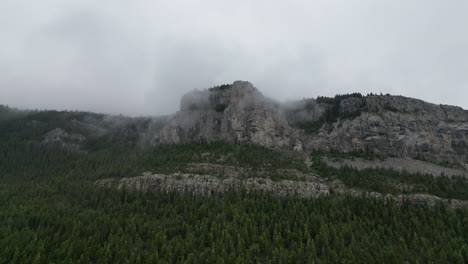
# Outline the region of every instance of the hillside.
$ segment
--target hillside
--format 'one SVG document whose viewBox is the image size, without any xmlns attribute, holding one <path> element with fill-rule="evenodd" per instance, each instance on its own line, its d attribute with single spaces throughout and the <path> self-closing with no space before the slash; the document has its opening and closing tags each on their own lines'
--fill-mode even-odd
<svg viewBox="0 0 468 264">
<path fill-rule="evenodd" d="M 26 111 L 0 106 L 0 223 L 0 263 L 214 263 L 252 263 L 256 262 L 295 263 L 377 262 L 384 263 L 465 263 L 468 258 L 468 200 L 467 157 L 468 111 L 456 107 L 435 105 L 400 96 L 351 94 L 328 98 L 321 97 L 283 104 L 267 99 L 249 82 L 236 83 L 193 92 L 182 98 L 180 111 L 170 116 L 133 118 L 82 112 L 56 111 Z"/>
<path fill-rule="evenodd" d="M 458 107 L 432 104 L 415 99 L 400 96 L 380 95 L 363 96 L 359 94 L 339 95 L 333 98 L 322 97 L 281 104 L 264 97 L 253 85 L 247 82 L 238 81 L 233 84 L 202 91 L 195 91 L 182 97 L 180 111 L 170 118 L 169 123 L 154 138 L 155 142 L 173 143 L 195 141 L 216 141 L 250 143 L 272 148 L 292 149 L 302 151 L 322 150 L 348 153 L 353 152 L 368 152 L 384 156 L 417 158 L 451 164 L 457 164 L 466 169 L 468 161 L 468 111 Z"/>
</svg>

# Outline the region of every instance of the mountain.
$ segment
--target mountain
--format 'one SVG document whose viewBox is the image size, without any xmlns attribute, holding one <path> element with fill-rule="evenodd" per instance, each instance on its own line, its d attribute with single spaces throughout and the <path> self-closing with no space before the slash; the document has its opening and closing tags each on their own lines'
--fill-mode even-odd
<svg viewBox="0 0 468 264">
<path fill-rule="evenodd" d="M 435 105 L 404 97 L 351 94 L 281 103 L 265 98 L 250 82 L 238 82 L 189 93 L 182 98 L 180 111 L 169 116 L 132 118 L 74 111 L 25 111 L 0 105 L 0 251 L 0 263 L 328 263 L 465 263 L 468 258 L 468 172 L 466 168 L 466 111 L 456 107 Z"/>
<path fill-rule="evenodd" d="M 348 153 L 357 152 L 368 152 L 388 157 L 414 158 L 449 164 L 456 164 L 467 169 L 468 159 L 468 111 L 458 107 L 432 104 L 419 100 L 400 96 L 380 95 L 363 96 L 359 94 L 342 95 L 331 98 L 322 97 L 281 104 L 266 98 L 249 82 L 238 81 L 230 85 L 225 85 L 202 91 L 194 91 L 185 95 L 181 101 L 180 111 L 171 117 L 168 124 L 153 139 L 153 143 L 175 143 L 195 141 L 218 141 L 256 144 L 270 148 L 289 149 L 300 151 L 309 151 L 318 150 Z"/>
<path fill-rule="evenodd" d="M 285 148 L 302 149 L 297 132 L 290 127 L 285 117 L 280 111 L 279 106 L 272 101 L 266 98 L 251 84 L 247 82 L 238 81 L 230 85 L 225 85 L 202 91 L 195 91 L 182 96 L 180 111 L 173 116 L 161 132 L 154 139 L 154 143 L 176 143 L 194 141 L 218 141 L 256 144 L 272 148 Z"/>
<path fill-rule="evenodd" d="M 129 169 L 127 173 L 118 172 L 119 178 L 100 177 L 96 183 L 100 186 L 112 186 L 134 190 L 174 190 L 191 193 L 224 193 L 231 189 L 245 189 L 282 195 L 294 194 L 304 197 L 315 197 L 321 195 L 329 195 L 331 191 L 357 196 L 366 195 L 399 201 L 408 200 L 418 204 L 434 204 L 441 202 L 453 208 L 468 207 L 468 200 L 462 187 L 466 185 L 468 157 L 468 111 L 458 107 L 432 104 L 406 97 L 385 95 L 362 95 L 358 93 L 280 103 L 265 97 L 249 82 L 237 81 L 232 84 L 223 85 L 203 90 L 195 90 L 181 97 L 180 111 L 170 116 L 132 118 L 81 112 L 33 111 L 22 111 L 5 107 L 0 108 L 0 117 L 3 121 L 5 142 L 10 142 L 15 138 L 39 148 L 56 149 L 87 156 L 110 151 L 120 146 L 122 153 L 141 153 L 159 146 L 172 146 L 188 144 L 223 144 L 257 146 L 265 148 L 260 155 L 277 152 L 275 159 L 285 159 L 281 166 L 268 167 L 273 161 L 266 158 L 260 163 L 241 163 L 242 155 L 248 156 L 245 149 L 233 156 L 232 148 L 214 156 L 212 146 L 204 152 L 200 149 L 184 162 L 175 163 L 174 167 L 166 169 L 159 167 L 135 165 L 135 162 L 123 161 Z M 433 184 L 447 176 L 453 179 L 443 184 L 446 191 L 434 190 Z M 386 175 L 379 180 L 374 179 L 381 174 Z M 352 174 L 361 175 L 351 179 Z M 371 171 L 365 178 L 366 171 Z"/>
</svg>

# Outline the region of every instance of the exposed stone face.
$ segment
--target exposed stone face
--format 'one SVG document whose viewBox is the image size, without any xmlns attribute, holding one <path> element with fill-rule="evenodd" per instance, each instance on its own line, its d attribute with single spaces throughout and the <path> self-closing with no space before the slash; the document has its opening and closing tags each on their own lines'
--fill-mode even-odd
<svg viewBox="0 0 468 264">
<path fill-rule="evenodd" d="M 249 82 L 238 81 L 231 85 L 212 90 L 195 91 L 182 97 L 180 111 L 170 118 L 168 124 L 153 139 L 153 143 L 176 143 L 192 141 L 220 141 L 258 144 L 266 147 L 309 151 L 316 149 L 348 152 L 364 150 L 388 156 L 420 158 L 436 161 L 446 161 L 468 165 L 468 111 L 452 106 L 430 104 L 420 100 L 398 96 L 383 96 L 349 97 L 341 100 L 337 106 L 329 103 L 319 103 L 312 99 L 280 105 L 266 98 Z M 293 123 L 319 121 L 324 119 L 330 111 L 338 111 L 339 117 L 335 123 L 325 123 L 316 134 L 306 134 L 301 130 L 290 127 Z"/>
<path fill-rule="evenodd" d="M 329 194 L 329 190 L 328 186 L 319 182 L 307 181 L 295 181 L 289 180 L 273 181 L 267 178 L 254 178 L 242 179 L 230 177 L 226 178 L 220 178 L 208 175 L 186 174 L 154 174 L 147 172 L 142 176 L 119 179 L 121 180 L 113 179 L 100 180 L 96 184 L 103 187 L 112 187 L 134 191 L 154 192 L 169 191 L 176 191 L 181 193 L 206 195 L 223 194 L 227 192 L 231 189 L 237 190 L 244 188 L 249 191 L 254 191 L 260 193 L 269 193 L 280 196 L 296 195 L 300 197 L 316 197 Z"/>
<path fill-rule="evenodd" d="M 367 109 L 359 116 L 353 119 L 343 119 L 333 124 L 324 126 L 317 135 L 305 139 L 308 142 L 304 144 L 307 149 L 331 149 L 346 152 L 358 150 L 366 150 L 385 155 L 400 157 L 425 158 L 430 160 L 449 161 L 467 164 L 468 140 L 468 111 L 452 106 L 442 106 L 426 103 L 422 101 L 398 96 L 370 96 L 365 98 Z"/>
<path fill-rule="evenodd" d="M 85 142 L 85 136 L 78 134 L 70 134 L 60 128 L 56 128 L 46 134 L 42 142 L 42 145 L 47 146 L 54 147 L 58 147 L 71 152 L 75 152 L 82 153 L 84 152 L 81 147 L 81 143 Z"/>
<path fill-rule="evenodd" d="M 256 192 L 260 194 L 269 194 L 283 197 L 288 196 L 304 198 L 310 198 L 329 195 L 332 188 L 334 192 L 359 197 L 368 197 L 376 199 L 393 200 L 399 203 L 407 201 L 417 205 L 423 205 L 434 206 L 441 203 L 452 209 L 464 208 L 468 208 L 468 201 L 452 199 L 446 199 L 427 194 L 419 194 L 387 195 L 376 192 L 370 192 L 346 187 L 341 181 L 337 180 L 329 182 L 314 176 L 307 177 L 307 180 L 287 180 L 273 181 L 268 178 L 252 178 L 242 179 L 234 177 L 221 178 L 209 175 L 187 174 L 154 174 L 147 172 L 141 176 L 118 179 L 106 179 L 97 181 L 96 185 L 102 187 L 122 189 L 130 191 L 155 192 L 165 192 L 174 191 L 185 194 L 198 195 L 220 195 L 226 193 L 231 189 L 236 190 L 243 188 L 250 192 Z"/>
<path fill-rule="evenodd" d="M 360 158 L 346 159 L 341 158 L 336 160 L 328 158 L 323 159 L 329 167 L 340 168 L 347 166 L 355 168 L 359 170 L 383 168 L 403 172 L 426 174 L 434 176 L 441 176 L 442 174 L 446 176 L 461 176 L 468 179 L 468 171 L 461 169 L 449 168 L 441 166 L 428 162 L 406 158 L 388 158 L 384 160 L 375 159 L 373 160 L 368 160 Z"/>
<path fill-rule="evenodd" d="M 181 101 L 181 110 L 173 116 L 168 125 L 153 139 L 153 143 L 176 143 L 192 141 L 218 141 L 246 143 L 251 143 L 273 148 L 289 148 L 302 149 L 297 133 L 289 125 L 286 119 L 275 103 L 263 97 L 261 93 L 248 82 L 237 81 L 231 86 L 222 90 L 210 91 L 196 91 L 184 96 Z"/>
<path fill-rule="evenodd" d="M 168 122 L 152 139 L 152 143 L 177 143 L 195 141 L 219 141 L 257 144 L 265 147 L 283 149 L 293 149 L 298 151 L 329 150 L 348 152 L 363 150 L 394 158 L 372 162 L 361 160 L 345 163 L 359 169 L 377 167 L 433 174 L 462 175 L 467 176 L 466 170 L 445 168 L 420 161 L 415 161 L 410 158 L 424 158 L 434 161 L 449 161 L 468 165 L 468 112 L 458 107 L 432 104 L 415 99 L 398 96 L 343 96 L 336 100 L 325 98 L 319 101 L 311 99 L 281 105 L 266 98 L 248 82 L 237 81 L 233 84 L 203 91 L 195 91 L 183 96 L 179 112 L 168 118 Z M 191 164 L 185 173 L 167 174 L 158 174 L 146 173 L 142 176 L 128 178 L 100 180 L 96 184 L 100 186 L 139 191 L 175 191 L 183 193 L 209 195 L 225 193 L 229 190 L 242 188 L 260 193 L 269 193 L 279 196 L 295 195 L 301 197 L 316 197 L 322 195 L 329 195 L 331 188 L 334 192 L 354 196 L 366 196 L 379 199 L 390 199 L 400 203 L 406 200 L 418 205 L 427 204 L 432 206 L 441 202 L 451 208 L 468 208 L 468 201 L 444 199 L 436 196 L 420 193 L 396 195 L 389 195 L 346 187 L 340 180 L 330 181 L 311 173 L 304 173 L 292 170 L 275 171 L 281 175 L 288 175 L 287 180 L 273 181 L 267 172 L 256 170 L 254 174 L 251 168 L 241 168 L 206 163 Z M 307 134 L 302 130 L 290 126 L 299 122 L 319 124 L 317 133 Z M 309 158 L 304 161 L 309 168 L 312 164 Z M 412 189 L 409 185 L 399 186 L 405 190 Z M 338 163 L 331 166 L 338 167 L 344 165 Z"/>
<path fill-rule="evenodd" d="M 308 99 L 294 102 L 288 102 L 283 105 L 283 110 L 286 115 L 288 122 L 291 124 L 299 122 L 316 121 L 320 120 L 324 116 L 326 112 L 330 107 L 329 105 L 321 103 L 317 103 L 315 99 Z"/>
</svg>

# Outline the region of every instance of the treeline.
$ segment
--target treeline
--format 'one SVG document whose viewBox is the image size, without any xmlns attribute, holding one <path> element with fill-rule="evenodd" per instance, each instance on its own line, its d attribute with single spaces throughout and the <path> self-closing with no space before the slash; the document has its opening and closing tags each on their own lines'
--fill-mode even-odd
<svg viewBox="0 0 468 264">
<path fill-rule="evenodd" d="M 223 85 L 218 85 L 208 89 L 210 91 L 220 91 L 225 90 L 231 88 L 232 85 L 230 84 L 221 84 Z"/>
<path fill-rule="evenodd" d="M 56 148 L 43 146 L 39 143 L 20 140 L 14 140 L 0 141 L 0 180 L 4 179 L 9 181 L 27 179 L 25 180 L 35 179 L 47 176 L 64 176 L 72 174 L 76 178 L 88 180 L 95 180 L 103 178 L 136 176 L 145 171 L 150 171 L 162 173 L 170 173 L 183 171 L 188 163 L 197 163 L 204 162 L 245 167 L 249 168 L 274 170 L 279 169 L 297 169 L 303 171 L 307 170 L 302 159 L 296 155 L 292 155 L 258 146 L 242 144 L 228 144 L 217 142 L 175 144 L 159 145 L 152 147 L 141 147 L 132 143 L 122 143 L 112 144 L 108 137 L 102 137 L 102 143 L 96 139 L 91 142 L 100 148 L 86 154 L 69 152 Z"/>
<path fill-rule="evenodd" d="M 0 105 L 0 121 L 3 121 L 18 117 L 26 114 L 26 112 L 25 111 L 17 110 L 19 109 L 9 107 L 5 105 Z"/>
<path fill-rule="evenodd" d="M 354 93 L 350 94 L 337 95 L 334 97 L 328 97 L 320 96 L 315 99 L 316 103 L 321 104 L 328 104 L 325 113 L 317 120 L 312 120 L 296 122 L 292 124 L 292 126 L 303 130 L 308 134 L 312 134 L 316 133 L 326 124 L 331 124 L 336 122 L 340 119 L 353 119 L 361 115 L 362 111 L 364 111 L 366 103 L 362 94 L 358 93 Z M 351 112 L 340 112 L 340 106 L 341 102 L 348 98 L 357 98 L 362 100 L 359 106 L 355 111 Z M 313 109 L 313 101 L 309 99 L 304 99 L 306 109 Z"/>
<path fill-rule="evenodd" d="M 352 167 L 346 166 L 339 169 L 329 166 L 323 161 L 324 153 L 317 152 L 312 154 L 313 164 L 313 168 L 320 176 L 332 179 L 336 178 L 342 180 L 344 184 L 350 187 L 359 188 L 367 190 L 379 192 L 385 194 L 398 194 L 421 193 L 426 193 L 438 196 L 443 198 L 454 199 L 468 200 L 468 181 L 465 177 L 459 176 L 448 177 L 443 175 L 439 176 L 434 176 L 429 174 L 417 173 L 412 173 L 380 168 L 359 170 Z M 407 186 L 408 187 L 401 187 L 401 183 Z"/>
<path fill-rule="evenodd" d="M 468 211 L 448 211 L 441 207 L 429 209 L 406 204 L 400 207 L 391 202 L 340 196 L 315 199 L 296 199 L 254 195 L 243 192 L 231 192 L 222 197 L 185 196 L 173 193 L 146 194 L 142 193 L 129 193 L 106 189 L 99 189 L 82 181 L 57 179 L 37 181 L 19 185 L 0 185 L 0 263 L 337 263 L 465 263 L 468 258 Z"/>
<path fill-rule="evenodd" d="M 38 179 L 47 176 L 57 176 L 64 177 L 71 174 L 75 178 L 93 181 L 104 178 L 136 176 L 145 171 L 164 173 L 171 173 L 185 170 L 187 164 L 204 162 L 269 170 L 273 172 L 278 169 L 296 169 L 304 172 L 308 171 L 304 163 L 303 157 L 285 152 L 276 151 L 258 146 L 241 144 L 227 144 L 219 142 L 203 143 L 190 143 L 173 145 L 139 146 L 137 134 L 127 133 L 127 137 L 112 134 L 88 139 L 84 145 L 89 154 L 81 154 L 64 151 L 58 148 L 43 147 L 40 142 L 47 130 L 38 126 L 32 126 L 11 121 L 0 123 L 0 179 L 6 181 Z M 313 169 L 320 175 L 324 177 L 335 177 L 341 179 L 347 186 L 385 193 L 397 194 L 406 193 L 428 193 L 445 198 L 460 199 L 468 199 L 468 183 L 466 179 L 459 177 L 452 178 L 385 170 L 370 169 L 361 171 L 351 168 L 336 169 L 328 167 L 320 160 L 315 160 Z M 270 173 L 272 179 L 290 179 L 287 174 Z M 373 158 L 371 153 L 361 153 L 362 157 Z M 408 186 L 408 188 L 401 188 L 400 183 Z"/>
<path fill-rule="evenodd" d="M 64 177 L 71 174 L 75 178 L 92 181 L 104 178 L 136 176 L 145 171 L 164 173 L 183 172 L 188 164 L 204 162 L 270 170 L 273 172 L 278 169 L 296 169 L 308 173 L 302 157 L 290 153 L 277 151 L 253 145 L 239 144 L 226 144 L 221 142 L 191 143 L 172 145 L 142 146 L 139 141 L 137 129 L 132 130 L 130 125 L 126 126 L 125 132 L 115 132 L 96 137 L 89 137 L 84 143 L 84 149 L 89 153 L 83 154 L 67 152 L 57 148 L 43 147 L 41 143 L 45 133 L 57 126 L 62 126 L 70 120 L 86 120 L 77 113 L 66 113 L 67 118 L 59 117 L 52 125 L 47 122 L 41 121 L 41 124 L 32 125 L 30 117 L 0 123 L 0 179 L 10 182 L 18 180 L 28 180 L 51 176 Z M 419 192 L 433 194 L 444 198 L 461 199 L 468 199 L 468 183 L 466 179 L 459 177 L 450 178 L 385 170 L 372 169 L 360 171 L 352 168 L 334 169 L 327 166 L 320 160 L 315 160 L 313 169 L 322 177 L 336 177 L 342 180 L 347 186 L 394 194 Z M 272 179 L 290 179 L 287 174 L 270 173 Z M 36 115 L 31 120 L 47 120 L 46 114 Z M 373 154 L 365 152 L 358 154 L 366 158 L 374 158 Z M 400 182 L 409 187 L 402 189 Z M 313 158 L 324 154 L 315 153 Z"/>
<path fill-rule="evenodd" d="M 331 104 L 332 105 L 339 104 L 343 100 L 349 98 L 359 98 L 361 99 L 365 97 L 360 93 L 352 93 L 350 94 L 339 94 L 334 96 L 336 97 L 331 97 L 319 96 L 316 98 L 316 102 L 319 103 Z"/>
<path fill-rule="evenodd" d="M 46 132 L 57 127 L 63 127 L 71 119 L 79 120 L 80 116 L 52 117 L 42 114 L 31 119 L 14 119 L 0 123 L 0 263 L 418 263 L 466 263 L 468 259 L 468 210 L 447 211 L 445 207 L 426 208 L 405 204 L 399 207 L 393 202 L 335 195 L 316 199 L 281 198 L 235 191 L 223 196 L 204 197 L 183 195 L 172 193 L 144 194 L 97 188 L 92 184 L 97 179 L 138 175 L 144 171 L 171 173 L 183 170 L 185 165 L 192 162 L 206 162 L 262 169 L 295 169 L 310 173 L 302 157 L 286 152 L 280 152 L 252 145 L 214 143 L 191 143 L 175 145 L 140 146 L 127 125 L 121 135 L 117 133 L 94 137 L 86 143 L 87 154 L 67 152 L 60 149 L 42 146 L 40 142 Z M 313 156 L 314 164 L 312 169 L 327 177 L 338 177 L 350 186 L 387 190 L 377 180 L 386 184 L 393 181 L 412 182 L 425 188 L 435 187 L 428 192 L 442 192 L 441 196 L 466 197 L 466 180 L 458 182 L 444 178 L 429 178 L 369 171 L 361 173 L 352 169 L 334 170 L 327 167 Z M 273 178 L 284 179 L 281 175 L 272 175 Z M 73 126 L 67 132 L 74 133 Z"/>
</svg>

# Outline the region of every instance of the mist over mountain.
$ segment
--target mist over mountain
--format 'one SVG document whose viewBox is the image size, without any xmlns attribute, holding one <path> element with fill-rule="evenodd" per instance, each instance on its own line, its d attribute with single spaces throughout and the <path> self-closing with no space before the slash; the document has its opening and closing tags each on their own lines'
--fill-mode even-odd
<svg viewBox="0 0 468 264">
<path fill-rule="evenodd" d="M 415 0 L 411 1 L 348 0 L 232 1 L 208 0 L 135 1 L 54 0 L 2 0 L 0 10 L 0 263 L 116 263 L 222 263 L 392 263 L 468 263 L 468 33 L 468 1 Z"/>
<path fill-rule="evenodd" d="M 386 93 L 403 95 L 431 102 L 462 106 L 467 110 L 468 86 L 466 75 L 468 68 L 468 39 L 466 32 L 468 4 L 463 1 L 454 1 L 448 4 L 437 0 L 393 1 L 355 0 L 345 1 L 294 1 L 286 3 L 279 1 L 250 1 L 244 0 L 233 2 L 207 0 L 202 3 L 183 0 L 164 2 L 147 0 L 107 2 L 72 0 L 65 1 L 47 0 L 35 3 L 20 0 L 1 2 L 0 15 L 6 22 L 0 24 L 2 47 L 0 51 L 0 103 L 26 109 L 79 110 L 136 116 L 168 114 L 177 110 L 180 97 L 190 91 L 242 79 L 251 81 L 267 96 L 281 101 L 353 93 Z"/>
<path fill-rule="evenodd" d="M 293 150 L 301 152 L 318 151 L 332 151 L 346 153 L 363 152 L 390 157 L 421 159 L 440 163 L 457 164 L 463 168 L 467 168 L 468 128 L 468 111 L 456 106 L 430 104 L 417 99 L 399 96 L 352 93 L 330 97 L 320 97 L 282 103 L 263 96 L 261 92 L 250 83 L 245 81 L 237 81 L 232 84 L 225 84 L 208 89 L 192 91 L 181 97 L 180 110 L 167 116 L 134 118 L 96 114 L 83 114 L 70 112 L 64 115 L 55 112 L 59 118 L 69 120 L 65 127 L 59 127 L 51 135 L 57 140 L 66 133 L 67 128 L 83 130 L 78 136 L 84 142 L 87 137 L 92 138 L 119 133 L 125 136 L 130 136 L 141 145 L 196 142 L 216 142 L 254 144 L 273 149 Z M 3 107 L 4 119 L 13 118 L 15 115 L 29 117 L 47 112 L 25 112 Z M 70 119 L 74 114 L 78 118 Z"/>
<path fill-rule="evenodd" d="M 0 222 L 0 257 L 16 263 L 87 262 L 109 262 L 130 261 L 208 263 L 221 259 L 228 262 L 248 262 L 253 259 L 301 262 L 305 258 L 315 262 L 334 263 L 344 259 L 354 262 L 378 260 L 396 263 L 409 260 L 463 263 L 468 258 L 467 237 L 464 223 L 468 209 L 468 177 L 467 162 L 468 112 L 460 107 L 432 104 L 416 99 L 399 96 L 352 93 L 328 97 L 322 96 L 283 103 L 265 96 L 249 81 L 236 82 L 192 91 L 181 97 L 178 111 L 164 116 L 132 117 L 75 111 L 50 111 L 22 110 L 0 105 Z M 259 233 L 264 250 L 257 251 L 258 242 L 251 233 Z M 438 243 L 418 243 L 421 239 Z M 291 249 L 291 241 L 299 246 Z"/>
</svg>

